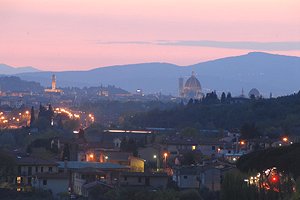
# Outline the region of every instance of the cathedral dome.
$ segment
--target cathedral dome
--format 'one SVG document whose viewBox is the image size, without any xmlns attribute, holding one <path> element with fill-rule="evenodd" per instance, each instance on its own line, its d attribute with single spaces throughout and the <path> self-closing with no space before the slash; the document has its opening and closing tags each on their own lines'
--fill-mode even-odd
<svg viewBox="0 0 300 200">
<path fill-rule="evenodd" d="M 248 95 L 250 99 L 252 95 L 253 96 L 256 98 L 260 97 L 260 92 L 255 88 L 251 89 Z"/>
<path fill-rule="evenodd" d="M 194 73 L 195 72 L 193 72 L 191 77 L 187 80 L 183 89 L 183 94 L 181 95 L 185 98 L 201 99 L 203 96 L 203 95 L 200 82 L 199 81 L 196 77 Z"/>
<path fill-rule="evenodd" d="M 195 76 L 194 72 L 193 72 L 191 77 L 188 79 L 187 80 L 185 84 L 185 88 L 193 89 L 197 89 L 201 90 L 201 86 L 199 81 Z"/>
</svg>

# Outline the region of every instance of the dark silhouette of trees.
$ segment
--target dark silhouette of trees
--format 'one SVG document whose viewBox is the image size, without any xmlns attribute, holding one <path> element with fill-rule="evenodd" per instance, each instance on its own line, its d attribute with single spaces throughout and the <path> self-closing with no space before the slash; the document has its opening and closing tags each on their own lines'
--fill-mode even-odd
<svg viewBox="0 0 300 200">
<path fill-rule="evenodd" d="M 280 133 L 293 134 L 298 127 L 300 127 L 300 93 L 288 96 L 269 99 L 241 100 L 243 102 L 237 102 L 230 100 L 232 95 L 228 92 L 226 99 L 226 103 L 217 103 L 215 94 L 210 94 L 204 99 L 196 104 L 190 100 L 190 103 L 184 106 L 179 106 L 163 110 L 157 109 L 142 113 L 135 114 L 125 118 L 124 123 L 131 127 L 156 127 L 175 128 L 182 129 L 186 127 L 191 127 L 205 129 L 213 128 L 222 129 L 242 129 L 245 138 L 251 138 L 256 137 L 262 134 L 272 135 L 273 138 L 278 137 Z M 214 100 L 209 101 L 210 97 Z"/>
<path fill-rule="evenodd" d="M 296 143 L 288 146 L 284 146 L 277 148 L 271 148 L 252 152 L 241 157 L 240 158 L 237 163 L 237 167 L 243 172 L 256 171 L 260 172 L 261 171 L 275 166 L 279 171 L 284 171 L 291 174 L 296 178 L 300 176 L 300 156 L 299 158 L 300 150 L 300 143 Z"/>
<path fill-rule="evenodd" d="M 258 128 L 255 125 L 255 123 L 246 123 L 244 124 L 243 124 L 240 130 L 241 136 L 244 139 L 252 139 L 261 135 L 259 132 Z"/>
<path fill-rule="evenodd" d="M 221 100 L 220 100 L 222 104 L 225 104 L 226 102 L 226 96 L 225 92 L 222 92 L 221 96 Z"/>
<path fill-rule="evenodd" d="M 133 153 L 133 156 L 138 156 L 138 150 L 137 152 L 138 147 L 135 140 L 131 138 L 128 140 L 124 137 L 121 142 L 121 143 L 120 147 L 121 151 L 129 152 Z"/>
<path fill-rule="evenodd" d="M 16 172 L 14 170 L 16 166 L 16 164 L 14 158 L 10 155 L 7 154 L 7 152 L 0 151 L 0 181 L 2 177 L 3 178 L 7 178 L 15 174 Z"/>
<path fill-rule="evenodd" d="M 31 113 L 30 117 L 31 115 L 30 120 L 30 127 L 32 127 L 35 121 L 35 113 L 34 108 L 32 105 L 31 110 L 30 115 Z"/>
<path fill-rule="evenodd" d="M 70 161 L 70 149 L 69 144 L 65 143 L 64 146 L 62 153 L 62 155 L 61 159 L 64 161 L 65 160 Z"/>
</svg>

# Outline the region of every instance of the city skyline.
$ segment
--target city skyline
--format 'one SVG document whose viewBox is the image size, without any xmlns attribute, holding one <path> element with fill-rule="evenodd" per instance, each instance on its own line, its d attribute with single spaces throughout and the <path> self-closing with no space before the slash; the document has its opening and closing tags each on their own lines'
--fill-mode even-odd
<svg viewBox="0 0 300 200">
<path fill-rule="evenodd" d="M 22 2 L 5 0 L 0 2 L 0 21 L 4 30 L 1 34 L 0 40 L 1 44 L 0 51 L 2 56 L 0 62 L 17 67 L 26 66 L 33 66 L 42 70 L 62 71 L 67 70 L 84 70 L 98 67 L 122 64 L 153 62 L 167 62 L 182 65 L 187 65 L 219 58 L 244 54 L 253 51 L 261 51 L 278 54 L 300 56 L 300 20 L 300 13 L 296 11 L 300 3 L 294 0 L 290 0 L 283 2 L 276 0 L 252 1 L 246 0 L 242 2 L 234 0 L 214 1 L 172 1 L 168 0 L 162 1 L 142 1 L 130 0 L 121 2 L 116 0 L 108 2 L 96 1 L 88 1 L 83 4 L 81 1 L 39 1 L 31 0 Z"/>
</svg>

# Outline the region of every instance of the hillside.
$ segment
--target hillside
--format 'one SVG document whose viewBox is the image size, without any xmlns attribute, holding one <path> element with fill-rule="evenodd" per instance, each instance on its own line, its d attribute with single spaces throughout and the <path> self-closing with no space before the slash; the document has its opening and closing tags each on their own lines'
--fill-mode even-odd
<svg viewBox="0 0 300 200">
<path fill-rule="evenodd" d="M 19 73 L 37 72 L 41 71 L 37 69 L 32 67 L 20 67 L 18 68 L 12 67 L 8 65 L 4 64 L 0 64 L 0 74 L 5 75 L 11 75 Z"/>
<path fill-rule="evenodd" d="M 269 99 L 262 99 L 254 100 L 246 99 L 241 103 L 232 103 L 232 101 L 222 103 L 219 101 L 209 101 L 204 100 L 201 102 L 188 103 L 187 105 L 179 105 L 175 108 L 163 111 L 158 110 L 154 110 L 144 113 L 137 114 L 133 117 L 129 116 L 125 121 L 126 124 L 130 124 L 136 128 L 153 127 L 166 127 L 164 128 L 175 127 L 180 129 L 187 127 L 194 127 L 198 129 L 240 129 L 244 126 L 253 127 L 252 135 L 262 133 L 276 133 L 287 134 L 291 133 L 295 134 L 299 134 L 300 122 L 300 93 L 292 95 Z"/>
<path fill-rule="evenodd" d="M 57 76 L 57 82 L 59 87 L 72 86 L 87 86 L 112 85 L 123 88 L 128 91 L 132 92 L 139 88 L 143 89 L 147 93 L 161 92 L 165 94 L 169 94 L 178 95 L 178 78 L 183 76 L 186 80 L 190 76 L 192 71 L 195 71 L 205 93 L 214 89 L 218 92 L 227 91 L 231 91 L 233 95 L 240 95 L 242 88 L 246 92 L 255 87 L 265 96 L 269 96 L 270 91 L 275 96 L 286 95 L 299 90 L 300 82 L 300 57 L 286 56 L 255 52 L 244 55 L 224 58 L 188 66 L 179 66 L 167 63 L 148 63 L 125 65 L 105 67 L 87 71 L 76 71 L 54 72 Z M 45 86 L 49 86 L 52 72 L 36 72 L 32 73 L 26 73 L 18 74 L 19 77 L 26 80 L 34 80 L 39 82 Z"/>
<path fill-rule="evenodd" d="M 31 81 L 26 81 L 22 80 L 18 77 L 12 76 L 4 76 L 0 77 L 0 90 L 3 92 L 25 92 L 23 91 L 30 92 L 36 92 L 43 91 L 43 88 L 39 83 Z"/>
</svg>

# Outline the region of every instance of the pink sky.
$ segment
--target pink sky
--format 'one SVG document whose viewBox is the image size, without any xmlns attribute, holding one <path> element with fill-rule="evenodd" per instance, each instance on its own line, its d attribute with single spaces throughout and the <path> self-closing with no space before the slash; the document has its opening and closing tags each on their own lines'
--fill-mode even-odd
<svg viewBox="0 0 300 200">
<path fill-rule="evenodd" d="M 143 0 L 21 0 L 0 0 L 0 63 L 16 66 L 33 66 L 43 70 L 81 70 L 110 65 L 146 62 L 168 62 L 180 65 L 186 65 L 223 57 L 242 54 L 252 51 L 261 51 L 280 54 L 300 56 L 300 0 L 294 0 Z M 217 46 L 207 46 L 199 45 L 198 41 L 205 41 L 228 42 L 225 47 L 222 43 Z M 258 48 L 259 43 L 267 43 L 264 48 Z M 242 45 L 246 42 L 252 42 L 251 47 Z M 235 42 L 240 42 L 239 47 L 231 45 Z M 185 45 L 187 41 L 196 45 Z M 274 48 L 272 43 L 280 43 Z M 160 45 L 162 39 L 166 45 Z"/>
</svg>

